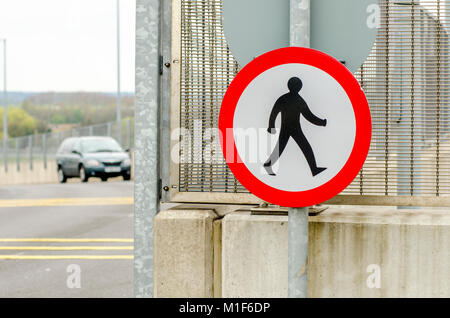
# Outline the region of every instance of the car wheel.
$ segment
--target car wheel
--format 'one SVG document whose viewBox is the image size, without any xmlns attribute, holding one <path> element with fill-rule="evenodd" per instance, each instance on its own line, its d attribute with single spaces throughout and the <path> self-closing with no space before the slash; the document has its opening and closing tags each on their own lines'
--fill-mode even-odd
<svg viewBox="0 0 450 318">
<path fill-rule="evenodd" d="M 79 173 L 80 178 L 82 182 L 87 182 L 89 178 L 86 173 L 85 168 L 82 166 L 80 166 Z"/>
<path fill-rule="evenodd" d="M 65 175 L 63 170 L 62 167 L 58 167 L 57 173 L 58 175 L 58 181 L 61 183 L 66 183 L 67 179 L 66 175 Z"/>
<path fill-rule="evenodd" d="M 123 180 L 125 181 L 129 181 L 131 178 L 132 177 L 128 174 L 124 174 L 123 176 Z"/>
<path fill-rule="evenodd" d="M 108 178 L 109 177 L 101 177 L 101 181 L 103 182 L 107 182 Z"/>
</svg>

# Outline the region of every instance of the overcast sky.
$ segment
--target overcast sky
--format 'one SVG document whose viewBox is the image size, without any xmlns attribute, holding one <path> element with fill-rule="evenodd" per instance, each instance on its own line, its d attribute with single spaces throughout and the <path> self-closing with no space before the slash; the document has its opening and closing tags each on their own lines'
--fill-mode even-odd
<svg viewBox="0 0 450 318">
<path fill-rule="evenodd" d="M 0 38 L 7 38 L 7 51 L 8 89 L 15 91 L 100 91 L 111 92 L 116 91 L 117 83 L 116 26 L 116 0 L 0 0 Z M 121 0 L 121 82 L 123 91 L 134 91 L 134 45 L 135 23 L 135 0 Z M 3 50 L 0 50 L 0 84 L 3 88 Z"/>
</svg>

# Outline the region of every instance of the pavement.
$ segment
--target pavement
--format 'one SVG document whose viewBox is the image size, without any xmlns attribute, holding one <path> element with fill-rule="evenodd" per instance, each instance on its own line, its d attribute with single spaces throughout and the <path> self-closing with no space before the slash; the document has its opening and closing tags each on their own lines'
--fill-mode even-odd
<svg viewBox="0 0 450 318">
<path fill-rule="evenodd" d="M 133 182 L 112 182 L 96 183 L 76 183 L 41 185 L 10 186 L 0 187 L 0 297 L 133 297 Z"/>
</svg>

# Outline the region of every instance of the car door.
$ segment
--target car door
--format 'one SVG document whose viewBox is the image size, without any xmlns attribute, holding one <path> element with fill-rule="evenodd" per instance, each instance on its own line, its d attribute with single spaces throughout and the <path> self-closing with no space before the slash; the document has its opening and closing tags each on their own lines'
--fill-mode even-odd
<svg viewBox="0 0 450 318">
<path fill-rule="evenodd" d="M 73 141 L 73 139 L 69 138 L 71 139 L 66 139 L 63 143 L 60 156 L 59 155 L 59 160 L 64 173 L 67 176 L 71 176 L 73 175 L 71 170 L 71 149 Z"/>
<path fill-rule="evenodd" d="M 72 176 L 78 176 L 79 172 L 79 164 L 81 160 L 81 156 L 80 152 L 79 141 L 78 139 L 74 139 L 71 143 L 69 148 L 69 152 L 67 154 L 67 158 L 69 174 Z"/>
<path fill-rule="evenodd" d="M 56 158 L 58 167 L 61 167 L 62 170 L 65 175 L 68 175 L 67 158 L 68 146 L 70 142 L 70 140 L 67 140 L 67 139 L 63 141 L 59 149 L 58 150 Z"/>
</svg>

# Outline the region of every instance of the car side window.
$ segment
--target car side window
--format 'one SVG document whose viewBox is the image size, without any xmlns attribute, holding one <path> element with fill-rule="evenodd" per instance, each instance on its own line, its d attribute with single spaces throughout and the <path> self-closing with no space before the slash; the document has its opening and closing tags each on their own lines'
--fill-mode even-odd
<svg viewBox="0 0 450 318">
<path fill-rule="evenodd" d="M 68 140 L 64 150 L 64 154 L 65 152 L 66 154 L 71 152 L 71 147 L 73 143 L 73 141 L 72 140 Z"/>
<path fill-rule="evenodd" d="M 58 150 L 58 154 L 64 154 L 66 152 L 67 144 L 67 140 L 63 141 Z"/>
<path fill-rule="evenodd" d="M 78 140 L 77 140 L 73 142 L 71 149 L 71 151 L 78 151 L 76 152 L 81 153 L 80 141 Z"/>
</svg>

